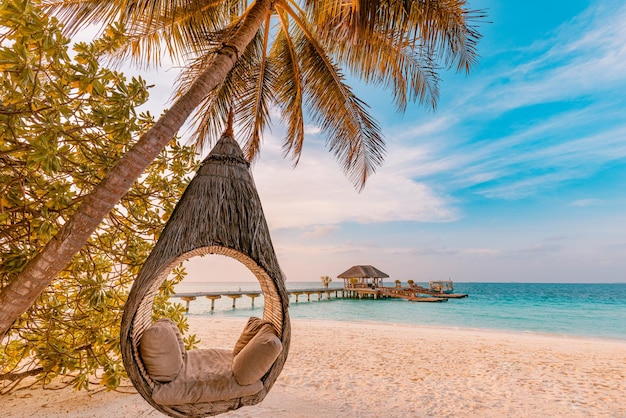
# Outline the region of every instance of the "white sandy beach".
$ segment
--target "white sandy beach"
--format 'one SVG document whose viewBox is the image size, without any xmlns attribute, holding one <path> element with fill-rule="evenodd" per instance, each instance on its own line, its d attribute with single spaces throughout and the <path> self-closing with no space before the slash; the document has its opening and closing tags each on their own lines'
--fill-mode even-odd
<svg viewBox="0 0 626 418">
<path fill-rule="evenodd" d="M 539 335 L 375 324 L 292 320 L 292 342 L 288 360 L 279 379 L 263 403 L 221 415 L 227 417 L 549 417 L 626 417 L 626 341 L 567 338 Z M 18 417 L 155 417 L 163 415 L 153 409 L 127 385 L 116 392 L 100 390 L 74 392 L 70 387 L 58 390 L 24 389 L 1 398 L 1 416 Z M 203 339 L 202 346 L 212 347 L 217 339 L 221 348 L 232 347 L 246 319 L 218 319 L 190 317 L 191 328 Z"/>
</svg>

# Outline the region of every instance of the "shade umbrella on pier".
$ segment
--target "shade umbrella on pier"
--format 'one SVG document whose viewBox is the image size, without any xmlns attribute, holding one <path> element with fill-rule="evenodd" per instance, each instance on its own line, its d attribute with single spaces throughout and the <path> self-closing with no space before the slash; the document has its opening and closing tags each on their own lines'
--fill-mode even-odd
<svg viewBox="0 0 626 418">
<path fill-rule="evenodd" d="M 233 136 L 231 124 L 200 167 L 175 208 L 151 254 L 146 261 L 133 285 L 126 304 L 121 326 L 121 349 L 125 367 L 130 379 L 140 394 L 155 408 L 170 416 L 199 416 L 214 415 L 247 405 L 253 405 L 263 400 L 280 373 L 287 358 L 290 340 L 290 325 L 288 313 L 289 296 L 285 289 L 284 278 L 271 241 L 269 231 L 248 163 Z M 161 405 L 153 400 L 153 392 L 157 384 L 149 375 L 141 358 L 139 345 L 142 335 L 152 324 L 152 309 L 154 298 L 160 286 L 174 267 L 187 259 L 205 254 L 219 254 L 228 256 L 243 263 L 258 278 L 264 297 L 263 319 L 272 324 L 282 345 L 282 350 L 265 375 L 261 378 L 262 388 L 258 393 L 226 400 L 180 405 Z"/>
</svg>

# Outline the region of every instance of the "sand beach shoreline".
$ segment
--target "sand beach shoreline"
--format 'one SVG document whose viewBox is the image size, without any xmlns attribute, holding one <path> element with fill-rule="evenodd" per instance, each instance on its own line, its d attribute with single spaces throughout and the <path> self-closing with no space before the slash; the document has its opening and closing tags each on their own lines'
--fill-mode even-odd
<svg viewBox="0 0 626 418">
<path fill-rule="evenodd" d="M 626 341 L 489 331 L 334 321 L 292 320 L 292 341 L 288 360 L 280 377 L 263 403 L 221 415 L 225 417 L 437 417 L 457 416 L 490 417 L 517 416 L 626 417 Z M 120 391 L 110 392 L 99 390 L 74 392 L 71 387 L 52 391 L 37 387 L 17 391 L 1 398 L 3 417 L 157 417 L 162 415 L 150 407 L 127 383 Z M 246 318 L 214 318 L 189 316 L 191 330 L 201 338 L 203 347 L 234 344 Z"/>
</svg>

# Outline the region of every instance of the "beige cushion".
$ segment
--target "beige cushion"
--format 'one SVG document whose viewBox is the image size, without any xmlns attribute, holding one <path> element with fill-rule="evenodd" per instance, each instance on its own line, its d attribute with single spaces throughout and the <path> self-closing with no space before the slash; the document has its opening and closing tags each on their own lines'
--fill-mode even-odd
<svg viewBox="0 0 626 418">
<path fill-rule="evenodd" d="M 276 335 L 272 325 L 266 324 L 259 331 L 234 358 L 233 363 L 233 373 L 236 381 L 241 385 L 247 385 L 259 380 L 266 374 L 282 350 L 282 344 L 280 340 Z"/>
<path fill-rule="evenodd" d="M 197 349 L 188 351 L 181 370 L 176 379 L 168 383 L 157 384 L 153 390 L 152 399 L 162 405 L 180 405 L 192 403 L 212 402 L 232 399 L 255 394 L 263 389 L 262 381 L 258 380 L 248 385 L 240 385 L 234 378 L 232 370 L 233 356 L 231 350 L 213 349 Z"/>
<path fill-rule="evenodd" d="M 145 330 L 140 340 L 139 349 L 142 360 L 150 377 L 157 382 L 169 382 L 176 378 L 183 364 L 184 354 L 184 345 L 181 350 L 182 337 L 175 323 L 168 319 L 163 319 L 156 322 Z"/>
<path fill-rule="evenodd" d="M 180 350 L 184 358 L 185 352 L 185 348 L 183 338 L 177 325 L 175 322 L 168 318 L 162 318 L 158 320 L 152 325 L 159 326 L 168 327 L 175 333 Z"/>
<path fill-rule="evenodd" d="M 233 355 L 236 356 L 245 346 L 258 332 L 263 326 L 270 323 L 270 322 L 257 317 L 250 317 L 235 346 L 233 350 Z"/>
</svg>

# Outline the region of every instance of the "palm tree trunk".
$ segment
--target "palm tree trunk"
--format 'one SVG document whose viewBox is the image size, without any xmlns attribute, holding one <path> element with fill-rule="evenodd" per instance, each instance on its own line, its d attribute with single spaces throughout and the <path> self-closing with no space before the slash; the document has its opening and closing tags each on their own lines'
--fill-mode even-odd
<svg viewBox="0 0 626 418">
<path fill-rule="evenodd" d="M 148 166 L 175 135 L 194 109 L 199 105 L 206 95 L 224 79 L 236 63 L 238 51 L 243 51 L 260 28 L 267 14 L 272 8 L 275 0 L 257 0 L 254 5 L 230 40 L 218 51 L 211 65 L 154 125 L 111 169 L 105 178 L 85 199 L 76 213 L 63 227 L 58 233 L 34 258 L 30 260 L 20 274 L 0 292 L 0 341 L 17 318 L 28 309 L 62 269 L 69 263 L 74 255 L 82 248 L 101 222 Z"/>
</svg>

